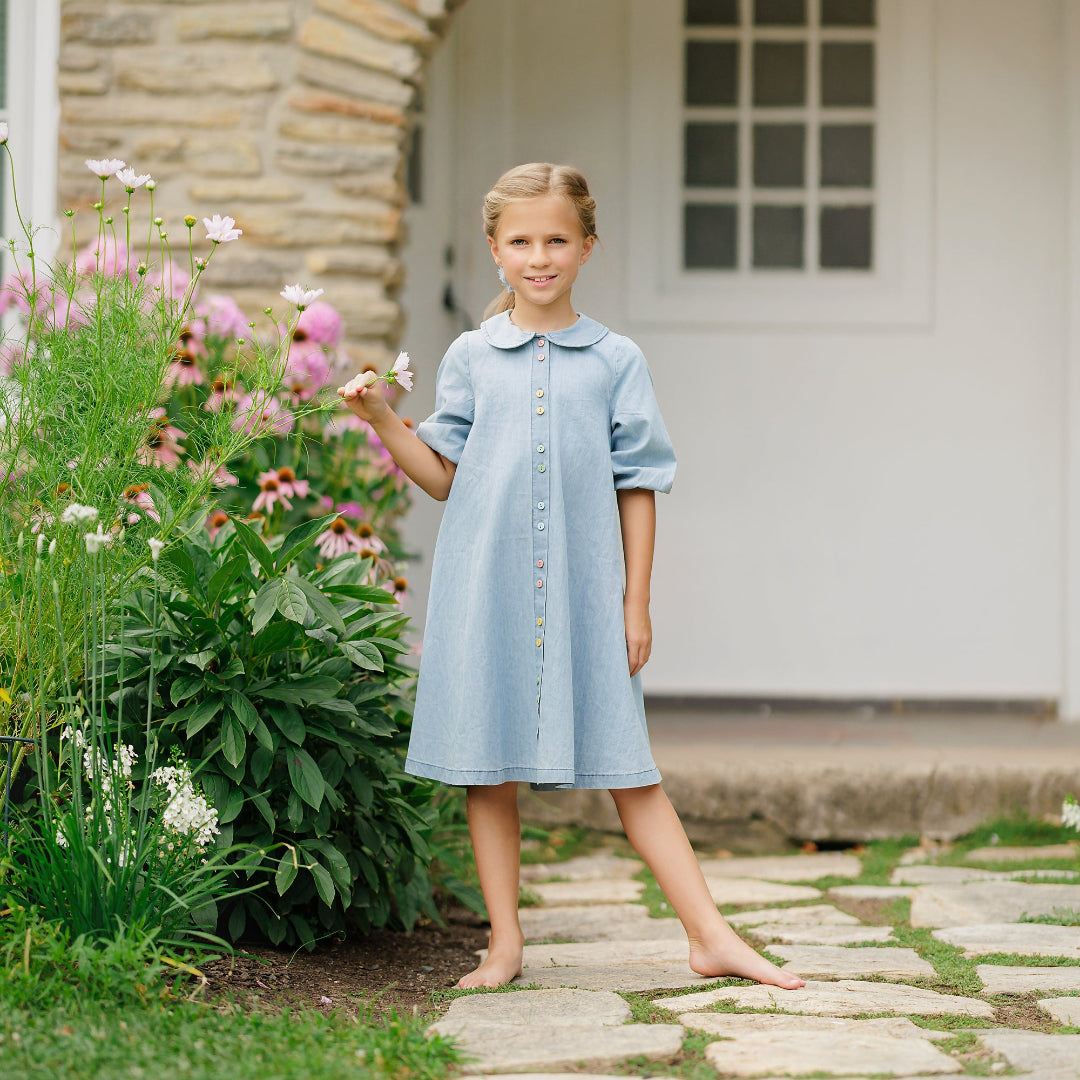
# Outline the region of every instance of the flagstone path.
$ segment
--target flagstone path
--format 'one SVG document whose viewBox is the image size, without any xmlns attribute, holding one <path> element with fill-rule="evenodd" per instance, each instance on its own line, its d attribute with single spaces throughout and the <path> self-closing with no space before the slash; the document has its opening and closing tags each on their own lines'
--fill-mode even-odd
<svg viewBox="0 0 1080 1080">
<path fill-rule="evenodd" d="M 751 943 L 808 980 L 796 991 L 697 976 L 688 968 L 686 940 L 676 919 L 650 916 L 639 861 L 609 851 L 524 870 L 524 888 L 541 902 L 521 912 L 527 942 L 522 975 L 510 989 L 457 995 L 431 1031 L 452 1037 L 467 1056 L 465 1076 L 542 1080 L 571 1073 L 578 1080 L 633 1074 L 677 1077 L 686 1061 L 721 1078 L 836 1077 L 931 1077 L 967 1072 L 1031 1076 L 1032 1080 L 1080 1080 L 1080 927 L 1020 920 L 1080 908 L 1080 886 L 1056 869 L 1048 882 L 1027 868 L 1033 861 L 1075 858 L 1078 848 L 1060 845 L 1044 849 L 995 847 L 969 854 L 965 862 L 993 863 L 999 870 L 936 863 L 949 855 L 947 847 L 907 852 L 887 886 L 857 883 L 863 869 L 857 855 L 830 853 L 701 860 L 716 903 L 743 908 L 727 917 Z M 911 921 L 889 926 L 886 916 L 902 914 L 910 897 Z"/>
</svg>

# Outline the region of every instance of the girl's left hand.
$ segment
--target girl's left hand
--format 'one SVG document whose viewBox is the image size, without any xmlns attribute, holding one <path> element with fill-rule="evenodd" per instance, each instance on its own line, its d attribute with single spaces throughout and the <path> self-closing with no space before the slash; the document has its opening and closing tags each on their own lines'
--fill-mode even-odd
<svg viewBox="0 0 1080 1080">
<path fill-rule="evenodd" d="M 632 677 L 640 671 L 648 660 L 651 652 L 652 634 L 648 605 L 624 599 L 624 619 L 630 677 Z"/>
</svg>

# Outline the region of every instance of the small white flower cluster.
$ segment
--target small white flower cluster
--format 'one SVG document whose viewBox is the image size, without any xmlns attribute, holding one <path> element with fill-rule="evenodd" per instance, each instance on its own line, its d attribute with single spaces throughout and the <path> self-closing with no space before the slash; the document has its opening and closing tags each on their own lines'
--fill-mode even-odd
<svg viewBox="0 0 1080 1080">
<path fill-rule="evenodd" d="M 193 786 L 189 769 L 184 765 L 161 767 L 154 771 L 151 778 L 157 783 L 165 787 L 170 797 L 163 814 L 164 825 L 181 834 L 192 835 L 200 846 L 207 846 L 219 832 L 217 810 L 209 805 L 203 796 L 196 794 Z"/>
<path fill-rule="evenodd" d="M 99 528 L 96 532 L 85 533 L 84 537 L 87 553 L 91 555 L 96 554 L 113 539 L 112 535 L 103 531 Z"/>
<path fill-rule="evenodd" d="M 81 526 L 89 526 L 94 524 L 99 516 L 99 510 L 94 507 L 73 502 L 66 507 L 61 515 L 60 520 L 62 524 L 73 524 Z"/>
<path fill-rule="evenodd" d="M 1067 796 L 1062 807 L 1061 817 L 1063 825 L 1074 829 L 1080 832 L 1080 804 L 1071 796 Z"/>
<path fill-rule="evenodd" d="M 82 749 L 88 745 L 84 735 L 80 728 L 74 728 L 69 724 L 62 730 L 61 737 L 63 739 L 73 741 L 75 748 Z"/>
</svg>

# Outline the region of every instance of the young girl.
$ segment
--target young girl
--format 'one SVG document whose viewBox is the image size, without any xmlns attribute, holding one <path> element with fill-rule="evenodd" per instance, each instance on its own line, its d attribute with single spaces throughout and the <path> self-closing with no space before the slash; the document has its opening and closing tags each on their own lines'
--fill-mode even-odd
<svg viewBox="0 0 1080 1080">
<path fill-rule="evenodd" d="M 371 425 L 404 472 L 434 498 L 448 501 L 434 556 L 428 617 L 406 771 L 467 788 L 467 816 L 491 929 L 487 959 L 457 984 L 462 988 L 502 986 L 521 973 L 523 938 L 517 915 L 520 847 L 517 783 L 525 780 L 537 788 L 609 788 L 630 842 L 648 865 L 688 932 L 690 968 L 704 976 L 741 976 L 787 988 L 804 985 L 741 942 L 718 912 L 650 754 L 639 675 L 651 652 L 650 582 L 655 526 L 654 491 L 669 491 L 676 465 L 643 355 L 633 343 L 573 309 L 570 291 L 597 238 L 594 203 L 583 176 L 569 167 L 530 163 L 504 173 L 484 201 L 484 229 L 505 290 L 490 307 L 479 330 L 465 333 L 450 346 L 438 370 L 436 412 L 413 433 L 391 410 L 378 384 L 360 375 L 338 391 L 350 409 Z"/>
</svg>

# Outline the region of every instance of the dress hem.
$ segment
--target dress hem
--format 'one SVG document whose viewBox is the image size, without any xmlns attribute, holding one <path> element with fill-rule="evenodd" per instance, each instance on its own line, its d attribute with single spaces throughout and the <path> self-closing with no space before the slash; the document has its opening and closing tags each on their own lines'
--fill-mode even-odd
<svg viewBox="0 0 1080 1080">
<path fill-rule="evenodd" d="M 575 774 L 572 770 L 556 769 L 540 769 L 518 766 L 494 770 L 454 770 L 407 758 L 403 769 L 408 774 L 435 780 L 454 786 L 495 785 L 513 781 L 524 782 L 547 789 L 617 789 L 649 786 L 661 782 L 661 775 L 657 767 L 633 773 L 605 773 Z"/>
</svg>

